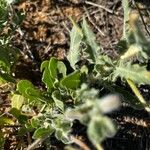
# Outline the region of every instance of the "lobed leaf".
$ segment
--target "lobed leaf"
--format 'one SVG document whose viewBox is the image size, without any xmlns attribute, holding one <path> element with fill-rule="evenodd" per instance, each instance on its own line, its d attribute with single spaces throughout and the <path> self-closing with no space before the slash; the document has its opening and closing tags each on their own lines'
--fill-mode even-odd
<svg viewBox="0 0 150 150">
<path fill-rule="evenodd" d="M 86 44 L 91 48 L 89 50 L 87 47 L 87 51 L 90 57 L 93 61 L 94 62 L 96 62 L 100 53 L 100 47 L 96 42 L 96 38 L 94 34 L 87 23 L 84 17 L 83 19 L 82 28 L 84 36 L 85 36 L 85 40 Z"/>
<path fill-rule="evenodd" d="M 150 72 L 146 70 L 146 67 L 142 66 L 141 66 L 137 64 L 132 65 L 129 63 L 125 64 L 123 63 L 116 67 L 115 71 L 114 69 L 114 74 L 113 79 L 117 79 L 115 78 L 118 77 L 118 76 L 122 78 L 129 79 L 138 84 L 150 84 Z"/>
</svg>

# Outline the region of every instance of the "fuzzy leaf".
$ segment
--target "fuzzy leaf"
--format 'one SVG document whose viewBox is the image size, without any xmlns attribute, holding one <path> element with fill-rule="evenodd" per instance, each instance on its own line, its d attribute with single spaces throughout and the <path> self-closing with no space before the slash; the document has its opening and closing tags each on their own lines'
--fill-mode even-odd
<svg viewBox="0 0 150 150">
<path fill-rule="evenodd" d="M 61 99 L 61 95 L 60 95 L 59 91 L 55 91 L 52 93 L 52 97 L 55 103 L 56 107 L 57 107 L 62 111 L 64 111 L 64 104 Z"/>
<path fill-rule="evenodd" d="M 139 52 L 143 51 L 142 50 L 141 46 L 137 45 L 138 44 L 135 44 L 131 45 L 127 51 L 121 56 L 121 59 L 126 59 L 130 58 L 134 56 L 136 56 L 140 53 Z"/>
<path fill-rule="evenodd" d="M 53 124 L 56 131 L 55 130 L 55 135 L 57 139 L 62 141 L 63 143 L 68 144 L 70 143 L 69 132 L 70 134 L 72 124 L 68 121 L 66 120 L 63 119 L 65 118 L 61 118 L 61 115 L 60 117 L 54 120 Z"/>
<path fill-rule="evenodd" d="M 93 117 L 88 126 L 88 131 L 87 131 L 89 139 L 91 140 L 94 145 L 96 145 L 103 141 L 106 137 L 111 137 L 115 135 L 116 131 L 116 130 L 112 121 L 108 118 L 107 117 L 93 116 Z"/>
<path fill-rule="evenodd" d="M 85 38 L 86 44 L 89 45 L 89 46 L 91 50 L 89 50 L 89 54 L 91 58 L 93 61 L 94 62 L 96 62 L 97 58 L 98 57 L 100 52 L 100 48 L 96 42 L 96 38 L 94 34 L 88 25 L 84 17 L 83 20 L 82 28 Z"/>
<path fill-rule="evenodd" d="M 61 130 L 56 130 L 55 135 L 55 137 L 59 140 L 60 140 L 65 144 L 70 144 L 71 142 L 69 137 L 67 133 L 66 133 Z"/>
<path fill-rule="evenodd" d="M 150 72 L 145 69 L 147 68 L 143 66 L 139 66 L 138 64 L 131 65 L 130 63 L 124 64 L 123 63 L 121 64 L 115 69 L 113 79 L 117 79 L 115 78 L 119 76 L 122 78 L 129 79 L 138 84 L 150 84 Z"/>
<path fill-rule="evenodd" d="M 75 65 L 80 59 L 80 45 L 82 41 L 82 36 L 78 29 L 79 27 L 74 25 L 71 31 L 70 36 L 71 40 L 70 43 L 70 47 L 69 52 L 67 58 L 69 61 L 72 68 L 75 69 Z"/>
</svg>

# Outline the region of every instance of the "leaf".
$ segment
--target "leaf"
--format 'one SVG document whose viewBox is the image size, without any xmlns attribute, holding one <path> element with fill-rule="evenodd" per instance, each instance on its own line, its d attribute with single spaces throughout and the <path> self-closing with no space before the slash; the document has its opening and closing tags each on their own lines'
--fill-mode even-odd
<svg viewBox="0 0 150 150">
<path fill-rule="evenodd" d="M 27 88 L 29 89 L 26 89 L 27 98 L 32 101 L 39 101 L 46 102 L 47 100 L 41 95 L 40 91 L 36 90 L 38 89 L 31 88 Z"/>
<path fill-rule="evenodd" d="M 69 52 L 67 58 L 70 63 L 71 67 L 74 69 L 75 69 L 75 65 L 80 59 L 80 45 L 82 41 L 82 36 L 78 29 L 80 27 L 78 27 L 74 25 L 71 31 L 70 36 L 71 40 L 70 43 L 70 47 Z"/>
<path fill-rule="evenodd" d="M 55 79 L 59 78 L 57 76 L 57 62 L 58 62 L 56 58 L 52 57 L 49 62 L 49 66 L 48 66 L 51 78 Z"/>
<path fill-rule="evenodd" d="M 64 111 L 64 104 L 61 99 L 61 95 L 60 95 L 59 91 L 55 91 L 52 93 L 52 97 L 55 103 L 56 107 L 57 107 L 62 111 Z"/>
<path fill-rule="evenodd" d="M 51 90 L 54 86 L 53 87 L 54 81 L 55 80 L 51 78 L 50 72 L 48 67 L 49 65 L 49 61 L 44 61 L 41 65 L 41 66 L 40 70 L 43 71 L 42 80 L 44 84 L 45 82 L 46 88 L 49 90 L 47 91 L 51 91 Z"/>
<path fill-rule="evenodd" d="M 53 125 L 56 131 L 55 130 L 55 135 L 57 139 L 62 141 L 63 143 L 68 144 L 70 143 L 70 139 L 69 134 L 71 130 L 72 123 L 64 119 L 64 116 L 61 116 L 59 117 L 54 120 L 53 121 Z"/>
<path fill-rule="evenodd" d="M 38 128 L 41 124 L 40 125 L 40 120 L 37 118 L 35 117 L 31 119 L 31 126 L 34 128 Z"/>
<path fill-rule="evenodd" d="M 17 89 L 19 92 L 21 94 L 26 97 L 28 97 L 28 93 L 27 95 L 26 91 L 28 88 L 32 89 L 33 88 L 34 90 L 34 86 L 30 81 L 26 80 L 23 80 L 19 81 L 17 85 Z"/>
<path fill-rule="evenodd" d="M 44 102 L 47 100 L 41 95 L 40 91 L 37 90 L 37 88 L 36 90 L 34 86 L 30 81 L 26 80 L 22 80 L 20 81 L 19 81 L 17 85 L 17 89 L 21 95 L 22 94 L 25 98 L 27 98 L 31 101 L 39 101 L 37 100 Z"/>
<path fill-rule="evenodd" d="M 93 117 L 88 126 L 88 128 L 87 133 L 89 138 L 92 142 L 95 145 L 99 144 L 101 142 L 107 137 L 111 137 L 115 135 L 116 131 L 115 127 L 114 126 L 112 121 L 108 118 L 107 117 L 93 116 Z"/>
<path fill-rule="evenodd" d="M 78 71 L 76 71 L 63 78 L 60 82 L 61 85 L 69 89 L 73 89 L 74 90 L 78 88 L 80 84 L 81 80 L 80 82 L 80 72 Z"/>
<path fill-rule="evenodd" d="M 49 62 L 48 60 L 44 61 L 43 61 L 41 65 L 40 70 L 41 72 L 44 71 L 45 68 L 48 68 Z"/>
<path fill-rule="evenodd" d="M 0 126 L 9 125 L 14 125 L 15 124 L 12 118 L 9 118 L 5 116 L 1 116 L 0 119 Z"/>
<path fill-rule="evenodd" d="M 122 78 L 129 79 L 138 84 L 150 84 L 150 72 L 146 70 L 146 67 L 142 66 L 141 66 L 137 64 L 132 65 L 129 63 L 125 64 L 123 63 L 119 65 L 119 67 L 118 65 L 114 71 L 113 81 L 114 79 L 115 81 L 116 77 L 120 76 Z"/>
<path fill-rule="evenodd" d="M 54 129 L 52 127 L 44 128 L 41 127 L 39 128 L 34 132 L 33 137 L 35 139 L 42 138 L 48 136 L 50 136 L 54 131 Z"/>
<path fill-rule="evenodd" d="M 45 68 L 44 72 L 43 73 L 42 80 L 45 84 L 47 89 L 49 90 L 47 91 L 51 91 L 51 90 L 54 86 L 53 87 L 54 81 L 50 76 L 50 73 L 48 68 Z"/>
<path fill-rule="evenodd" d="M 55 137 L 59 140 L 60 140 L 65 144 L 70 144 L 71 142 L 71 141 L 67 133 L 66 133 L 61 130 L 56 130 L 55 133 Z"/>
<path fill-rule="evenodd" d="M 142 47 L 136 44 L 132 44 L 129 48 L 121 57 L 121 59 L 128 59 L 134 56 L 137 56 L 141 51 L 142 53 Z"/>
<path fill-rule="evenodd" d="M 16 83 L 15 77 L 14 79 L 8 72 L 6 72 L 2 73 L 0 70 L 0 77 L 4 80 L 8 82 Z"/>
<path fill-rule="evenodd" d="M 8 112 L 11 114 L 16 118 L 19 118 L 20 114 L 21 116 L 21 111 L 15 108 L 13 108 Z"/>
<path fill-rule="evenodd" d="M 3 133 L 1 133 L 0 138 L 0 150 L 4 150 L 5 143 L 5 139 Z"/>
<path fill-rule="evenodd" d="M 82 28 L 85 38 L 86 44 L 90 46 L 91 50 L 90 52 L 89 50 L 89 54 L 91 58 L 93 61 L 94 62 L 96 62 L 98 57 L 100 53 L 100 48 L 96 42 L 96 38 L 94 34 L 88 25 L 85 18 L 83 18 L 83 21 Z"/>
<path fill-rule="evenodd" d="M 10 65 L 11 61 L 10 63 L 9 51 L 7 51 L 8 47 L 7 50 L 5 47 L 1 46 L 0 47 L 0 62 L 3 62 L 6 66 L 6 67 L 10 68 L 11 64 Z"/>
<path fill-rule="evenodd" d="M 11 114 L 17 119 L 18 119 L 19 123 L 24 124 L 27 122 L 28 118 L 28 117 L 22 114 L 21 111 L 15 108 L 13 108 L 8 112 Z"/>
<path fill-rule="evenodd" d="M 57 64 L 58 72 L 63 75 L 61 76 L 64 77 L 66 76 L 67 69 L 64 63 L 60 61 L 59 60 Z"/>
<path fill-rule="evenodd" d="M 18 109 L 19 110 L 23 104 L 23 103 L 25 99 L 22 95 L 14 94 L 12 98 L 11 99 L 11 107 L 14 108 Z"/>
</svg>

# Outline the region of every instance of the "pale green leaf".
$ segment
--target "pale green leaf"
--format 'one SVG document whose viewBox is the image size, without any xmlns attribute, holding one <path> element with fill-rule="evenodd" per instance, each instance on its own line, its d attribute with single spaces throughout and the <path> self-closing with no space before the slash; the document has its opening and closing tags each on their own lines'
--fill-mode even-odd
<svg viewBox="0 0 150 150">
<path fill-rule="evenodd" d="M 128 59 L 134 56 L 137 56 L 139 53 L 140 52 L 142 51 L 142 47 L 141 46 L 136 44 L 132 44 L 129 48 L 121 57 L 121 59 Z"/>
<path fill-rule="evenodd" d="M 23 104 L 25 100 L 25 99 L 22 95 L 16 94 L 15 93 L 11 99 L 11 104 L 12 108 L 20 109 Z"/>
<path fill-rule="evenodd" d="M 131 65 L 130 63 L 124 64 L 125 63 L 121 63 L 119 66 L 118 65 L 114 71 L 114 74 L 113 79 L 117 79 L 115 78 L 119 76 L 122 78 L 129 79 L 138 84 L 150 84 L 150 72 L 146 70 L 146 67 L 138 65 L 138 64 Z"/>
<path fill-rule="evenodd" d="M 60 91 L 55 91 L 52 93 L 52 97 L 55 103 L 56 107 L 57 107 L 62 111 L 64 111 L 64 104 L 61 98 L 61 96 L 59 92 Z"/>
<path fill-rule="evenodd" d="M 60 140 L 65 144 L 70 144 L 71 142 L 70 137 L 69 139 L 68 133 L 63 132 L 63 130 L 56 130 L 55 133 L 55 137 L 59 140 Z"/>
<path fill-rule="evenodd" d="M 82 36 L 77 27 L 74 25 L 71 31 L 70 36 L 71 40 L 70 43 L 70 47 L 69 52 L 67 58 L 69 61 L 72 68 L 75 69 L 75 65 L 80 59 L 80 45 L 82 41 Z"/>
<path fill-rule="evenodd" d="M 98 57 L 100 53 L 100 46 L 98 46 L 98 44 L 96 42 L 96 38 L 94 34 L 87 23 L 84 17 L 83 20 L 82 28 L 85 38 L 86 44 L 89 45 L 90 49 L 89 50 L 89 55 L 93 61 L 94 62 L 96 62 Z M 87 48 L 88 50 L 88 47 Z"/>
<path fill-rule="evenodd" d="M 88 130 L 87 133 L 90 140 L 91 140 L 94 145 L 96 145 L 103 141 L 106 137 L 111 137 L 115 135 L 116 131 L 115 127 L 113 123 L 109 118 L 100 116 L 93 116 L 93 117 L 90 122 L 88 126 Z"/>
</svg>

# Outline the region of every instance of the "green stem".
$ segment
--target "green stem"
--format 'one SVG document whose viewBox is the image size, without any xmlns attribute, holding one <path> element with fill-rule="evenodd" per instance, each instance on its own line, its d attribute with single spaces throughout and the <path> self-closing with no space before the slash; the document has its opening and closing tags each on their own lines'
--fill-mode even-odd
<svg viewBox="0 0 150 150">
<path fill-rule="evenodd" d="M 97 150 L 104 150 L 102 146 L 100 144 L 96 144 L 95 146 Z"/>
<path fill-rule="evenodd" d="M 124 13 L 124 27 L 123 31 L 124 29 L 123 34 L 123 38 L 127 37 L 126 36 L 126 24 L 129 19 L 129 10 L 130 12 L 129 5 L 129 1 L 127 0 L 122 0 L 122 4 Z"/>
<path fill-rule="evenodd" d="M 131 80 L 127 79 L 127 82 L 132 90 L 135 94 L 139 100 L 143 105 L 146 111 L 150 113 L 150 108 L 147 103 L 146 101 L 140 93 L 140 92 L 136 86 Z"/>
</svg>

